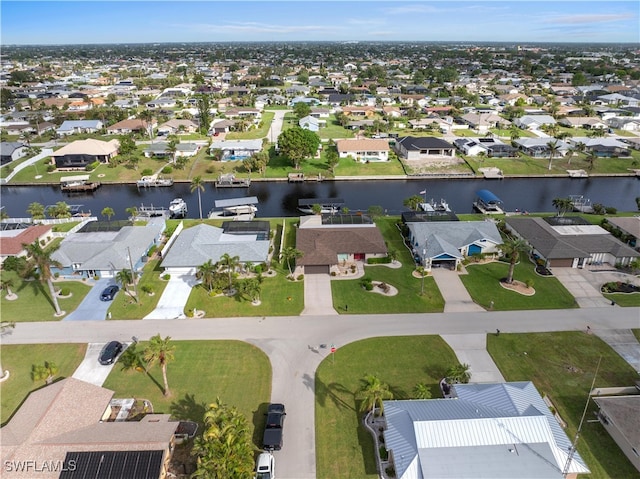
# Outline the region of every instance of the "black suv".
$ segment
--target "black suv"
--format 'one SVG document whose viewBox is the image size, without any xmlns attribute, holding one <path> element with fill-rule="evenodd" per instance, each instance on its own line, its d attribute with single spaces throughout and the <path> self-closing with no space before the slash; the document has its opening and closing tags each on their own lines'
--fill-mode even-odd
<svg viewBox="0 0 640 479">
<path fill-rule="evenodd" d="M 274 403 L 269 405 L 267 412 L 267 419 L 263 439 L 263 446 L 265 450 L 280 450 L 283 442 L 283 431 L 284 419 L 286 415 L 285 408 L 283 404 Z"/>
</svg>

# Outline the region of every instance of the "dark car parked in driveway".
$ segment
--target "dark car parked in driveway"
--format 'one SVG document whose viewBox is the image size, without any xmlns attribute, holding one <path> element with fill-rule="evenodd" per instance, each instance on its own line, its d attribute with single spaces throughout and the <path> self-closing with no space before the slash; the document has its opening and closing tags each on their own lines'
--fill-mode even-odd
<svg viewBox="0 0 640 479">
<path fill-rule="evenodd" d="M 283 438 L 283 427 L 286 414 L 284 405 L 276 403 L 274 404 L 270 404 L 267 411 L 267 418 L 263 438 L 263 446 L 265 450 L 279 450 L 282 448 Z"/>
<path fill-rule="evenodd" d="M 118 355 L 122 351 L 123 347 L 122 343 L 115 341 L 111 341 L 104 346 L 98 358 L 99 363 L 103 365 L 109 365 L 114 363 Z"/>
<path fill-rule="evenodd" d="M 116 285 L 110 285 L 101 292 L 100 299 L 102 301 L 109 301 L 113 300 L 116 294 L 119 290 L 119 287 Z"/>
</svg>

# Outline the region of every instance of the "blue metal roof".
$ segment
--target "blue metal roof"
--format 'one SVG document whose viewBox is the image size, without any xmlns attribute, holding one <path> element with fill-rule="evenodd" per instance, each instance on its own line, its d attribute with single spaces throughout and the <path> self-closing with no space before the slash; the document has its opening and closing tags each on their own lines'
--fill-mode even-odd
<svg viewBox="0 0 640 479">
<path fill-rule="evenodd" d="M 479 190 L 476 194 L 478 198 L 486 204 L 495 204 L 502 203 L 502 202 L 495 194 L 488 190 L 484 189 L 483 190 Z"/>
</svg>

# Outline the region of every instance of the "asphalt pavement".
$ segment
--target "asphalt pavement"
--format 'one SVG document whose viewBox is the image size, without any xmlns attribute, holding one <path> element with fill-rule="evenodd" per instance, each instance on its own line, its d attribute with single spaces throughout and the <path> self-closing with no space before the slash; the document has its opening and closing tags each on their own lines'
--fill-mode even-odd
<svg viewBox="0 0 640 479">
<path fill-rule="evenodd" d="M 103 290 L 109 285 L 116 284 L 114 280 L 109 278 L 96 281 L 89 292 L 82 301 L 78 307 L 74 311 L 63 318 L 63 321 L 88 321 L 86 320 L 99 321 L 107 319 L 108 310 L 111 305 L 111 301 L 101 301 L 100 296 Z M 121 290 L 116 294 L 124 294 Z"/>
</svg>

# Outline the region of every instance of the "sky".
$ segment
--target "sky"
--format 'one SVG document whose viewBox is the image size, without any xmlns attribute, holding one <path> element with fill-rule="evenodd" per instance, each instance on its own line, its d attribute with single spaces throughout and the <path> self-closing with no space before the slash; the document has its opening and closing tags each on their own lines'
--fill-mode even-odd
<svg viewBox="0 0 640 479">
<path fill-rule="evenodd" d="M 640 43 L 640 2 L 636 0 L 578 0 L 562 1 L 482 0 L 348 1 L 344 0 L 248 1 L 51 1 L 36 2 L 0 0 L 0 44 L 50 44 L 276 41 L 393 41 L 550 42 Z"/>
</svg>

